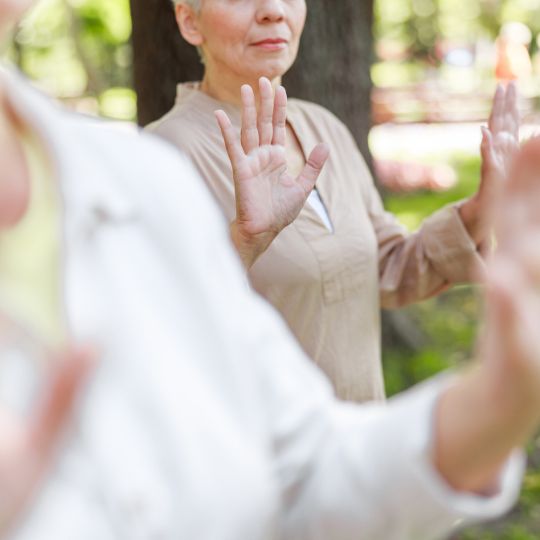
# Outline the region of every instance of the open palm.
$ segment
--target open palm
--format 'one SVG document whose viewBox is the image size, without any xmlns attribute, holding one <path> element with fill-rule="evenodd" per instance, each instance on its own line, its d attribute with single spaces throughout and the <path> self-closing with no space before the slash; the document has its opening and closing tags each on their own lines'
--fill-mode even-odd
<svg viewBox="0 0 540 540">
<path fill-rule="evenodd" d="M 280 87 L 274 92 L 269 79 L 260 78 L 260 103 L 258 112 L 256 107 L 254 93 L 251 87 L 247 85 L 242 86 L 242 126 L 240 137 L 224 111 L 215 111 L 232 167 L 235 187 L 236 203 L 236 218 L 235 223 L 240 235 L 256 244 L 258 253 L 264 251 L 279 232 L 293 221 L 298 215 L 314 186 L 322 168 L 328 157 L 328 147 L 324 144 L 317 145 L 309 157 L 304 169 L 296 178 L 288 173 L 285 147 L 287 96 L 284 88 Z"/>
</svg>

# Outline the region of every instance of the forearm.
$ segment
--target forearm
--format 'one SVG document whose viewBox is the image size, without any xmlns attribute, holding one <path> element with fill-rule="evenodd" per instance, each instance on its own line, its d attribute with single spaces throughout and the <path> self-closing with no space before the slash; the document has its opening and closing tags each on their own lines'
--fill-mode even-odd
<svg viewBox="0 0 540 540">
<path fill-rule="evenodd" d="M 483 216 L 482 208 L 477 196 L 473 196 L 460 205 L 459 209 L 459 213 L 464 226 L 473 242 L 478 246 L 482 245 L 488 236 L 489 234 L 489 229 Z"/>
<path fill-rule="evenodd" d="M 246 270 L 249 270 L 258 258 L 269 246 L 276 236 L 276 235 L 270 232 L 256 235 L 250 235 L 243 232 L 235 220 L 230 225 L 230 236 L 233 244 Z"/>
<path fill-rule="evenodd" d="M 436 212 L 425 220 L 418 232 L 407 234 L 393 223 L 390 217 L 383 221 L 378 219 L 379 259 L 381 303 L 384 308 L 396 308 L 437 294 L 452 284 L 474 281 L 484 264 L 476 246 L 462 222 L 457 205 L 450 205 Z"/>
<path fill-rule="evenodd" d="M 497 482 L 502 467 L 514 449 L 523 445 L 534 432 L 540 419 L 538 404 L 524 393 L 515 389 L 523 387 L 515 384 L 507 376 L 503 377 L 482 366 L 464 375 L 453 385 L 446 390 L 439 400 L 435 415 L 435 430 L 434 459 L 435 465 L 442 477 L 456 490 L 484 494 L 497 489 Z"/>
</svg>

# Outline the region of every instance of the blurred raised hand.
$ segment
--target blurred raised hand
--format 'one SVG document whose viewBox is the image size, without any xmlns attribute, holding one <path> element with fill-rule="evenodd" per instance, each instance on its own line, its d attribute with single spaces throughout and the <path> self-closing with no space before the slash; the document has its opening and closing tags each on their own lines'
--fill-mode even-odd
<svg viewBox="0 0 540 540">
<path fill-rule="evenodd" d="M 40 483 L 53 459 L 65 425 L 70 416 L 77 397 L 93 364 L 91 352 L 83 350 L 70 350 L 54 358 L 45 383 L 45 388 L 41 390 L 38 400 L 28 415 L 22 415 L 5 403 L 0 403 L 0 536 L 4 537 L 16 524 L 18 519 L 39 488 Z"/>
<path fill-rule="evenodd" d="M 436 439 L 434 460 L 443 477 L 456 489 L 483 494 L 494 494 L 499 490 L 502 470 L 511 452 L 524 444 L 540 427 L 540 334 L 538 330 L 540 312 L 540 138 L 529 141 L 515 156 L 511 164 L 508 179 L 502 176 L 503 184 L 492 200 L 491 214 L 497 239 L 496 250 L 487 258 L 485 322 L 479 342 L 478 356 L 481 360 L 475 369 L 470 370 L 449 387 L 438 404 L 436 415 Z"/>
<path fill-rule="evenodd" d="M 540 334 L 537 329 L 540 319 L 540 137 L 528 142 L 516 156 L 510 168 L 510 178 L 505 183 L 494 206 L 493 212 L 497 242 L 497 248 L 488 267 L 488 293 L 491 298 L 493 327 L 489 357 L 498 357 L 500 365 L 494 364 L 492 369 L 502 369 L 507 373 L 504 377 L 509 384 L 515 377 L 523 384 L 519 391 L 523 397 L 528 397 L 537 409 L 536 413 L 540 421 Z"/>
<path fill-rule="evenodd" d="M 231 225 L 231 236 L 245 266 L 249 268 L 260 254 L 264 252 L 280 231 L 295 220 L 305 203 L 328 157 L 328 147 L 322 143 L 316 146 L 310 155 L 305 166 L 297 178 L 288 173 L 285 147 L 286 139 L 287 96 L 284 88 L 280 86 L 274 91 L 269 79 L 261 78 L 259 82 L 260 102 L 257 110 L 253 89 L 248 84 L 241 88 L 242 106 L 242 125 L 240 137 L 224 111 L 216 111 L 216 116 L 233 170 L 236 200 L 236 218 Z"/>
</svg>

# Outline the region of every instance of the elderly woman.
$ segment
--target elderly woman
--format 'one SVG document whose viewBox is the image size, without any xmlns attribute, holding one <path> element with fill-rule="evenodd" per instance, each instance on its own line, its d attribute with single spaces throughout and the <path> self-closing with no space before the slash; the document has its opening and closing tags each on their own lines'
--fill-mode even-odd
<svg viewBox="0 0 540 540">
<path fill-rule="evenodd" d="M 231 236 L 248 267 L 260 252 L 265 251 L 248 271 L 253 287 L 278 309 L 309 356 L 328 374 L 340 398 L 359 401 L 384 398 L 384 387 L 380 358 L 380 306 L 394 308 L 432 296 L 454 283 L 467 281 L 481 262 L 478 249 L 486 236 L 486 224 L 481 220 L 478 208 L 495 187 L 491 181 L 490 164 L 505 157 L 496 142 L 501 135 L 515 140 L 518 127 L 514 90 L 498 90 L 489 130 L 484 132 L 484 154 L 494 158 L 485 162 L 479 193 L 465 202 L 445 208 L 427 219 L 417 233 L 409 235 L 390 213 L 385 212 L 369 172 L 352 137 L 344 125 L 328 111 L 312 103 L 291 99 L 285 118 L 286 94 L 278 84 L 295 59 L 307 12 L 305 0 L 175 0 L 176 16 L 182 36 L 199 49 L 206 69 L 201 83 L 180 84 L 174 109 L 149 128 L 188 154 L 232 223 Z M 276 161 L 272 174 L 282 178 L 274 184 L 244 182 L 237 166 L 234 179 L 214 115 L 215 109 L 222 109 L 217 118 L 229 143 L 229 155 L 235 164 L 242 156 L 231 154 L 232 128 L 242 127 L 242 147 L 246 156 L 259 146 L 282 147 L 283 163 Z M 311 185 L 329 152 L 329 158 L 313 190 Z M 308 151 L 322 140 L 328 146 L 317 146 L 310 156 Z M 298 211 L 298 217 L 274 239 L 278 230 L 292 222 Z M 252 226 L 258 216 L 266 226 Z M 299 173 L 299 182 L 291 181 Z"/>
</svg>

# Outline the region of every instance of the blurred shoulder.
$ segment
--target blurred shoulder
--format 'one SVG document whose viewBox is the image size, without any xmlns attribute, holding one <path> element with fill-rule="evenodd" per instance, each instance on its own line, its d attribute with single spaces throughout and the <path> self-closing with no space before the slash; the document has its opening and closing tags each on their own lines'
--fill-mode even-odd
<svg viewBox="0 0 540 540">
<path fill-rule="evenodd" d="M 98 120 L 85 120 L 71 119 L 74 139 L 79 141 L 79 148 L 84 149 L 85 159 L 92 159 L 104 169 L 114 182 L 122 185 L 123 191 L 139 197 L 152 199 L 176 192 L 199 191 L 200 181 L 197 173 L 188 158 L 176 148 L 152 134 L 134 128 L 130 129 L 119 128 Z"/>
<path fill-rule="evenodd" d="M 145 131 L 152 133 L 163 139 L 167 140 L 175 146 L 189 153 L 191 148 L 205 143 L 210 135 L 218 133 L 218 127 L 214 115 L 215 106 L 196 88 L 186 85 L 179 85 L 177 98 L 175 104 L 168 113 L 145 127 Z"/>
</svg>

